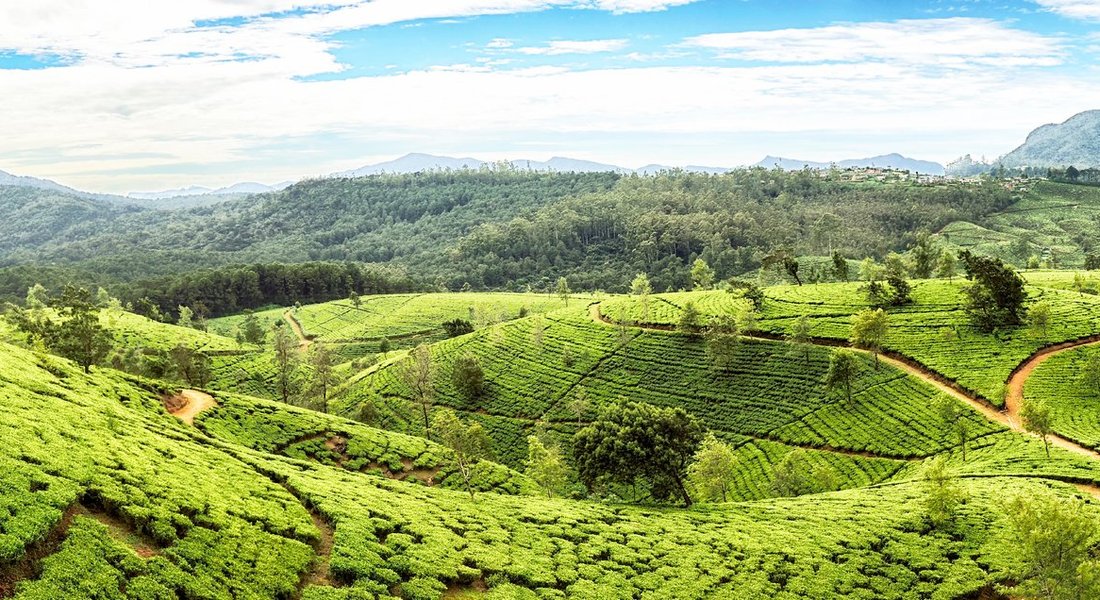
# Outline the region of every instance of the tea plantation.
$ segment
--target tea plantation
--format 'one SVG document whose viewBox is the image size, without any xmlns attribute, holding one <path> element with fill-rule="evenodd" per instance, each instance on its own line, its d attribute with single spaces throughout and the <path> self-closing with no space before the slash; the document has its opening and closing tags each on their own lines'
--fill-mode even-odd
<svg viewBox="0 0 1100 600">
<path fill-rule="evenodd" d="M 187 425 L 167 412 L 182 385 L 94 366 L 89 374 L 63 358 L 0 342 L 0 599 L 288 599 L 327 600 L 485 598 L 679 599 L 683 598 L 886 599 L 994 597 L 995 584 L 1012 580 L 1017 559 L 1006 519 L 1006 501 L 1017 495 L 1085 498 L 1087 515 L 1100 518 L 1094 495 L 1100 482 L 1100 460 L 1060 446 L 1047 452 L 1042 441 L 986 417 L 974 404 L 950 398 L 968 434 L 965 447 L 940 417 L 945 392 L 927 378 L 857 353 L 851 399 L 826 386 L 833 348 L 743 337 L 722 369 L 711 363 L 702 337 L 624 323 L 674 324 L 688 300 L 711 317 L 738 311 L 748 301 L 725 291 L 651 295 L 645 305 L 629 297 L 564 301 L 537 295 L 453 294 L 378 296 L 302 307 L 293 313 L 315 344 L 375 343 L 383 337 L 431 343 L 431 413 L 449 409 L 487 431 L 491 460 L 476 462 L 467 491 L 454 450 L 424 438 L 421 404 L 405 375 L 415 353 L 399 352 L 339 366 L 327 414 L 272 401 L 273 349 L 233 340 L 241 316 L 215 321 L 210 334 L 149 321 L 126 313 L 100 317 L 119 343 L 156 349 L 191 343 L 214 354 L 214 377 L 208 387 L 216 403 Z M 733 449 L 727 502 L 703 502 L 686 509 L 652 501 L 643 490 L 612 486 L 587 495 L 572 472 L 560 496 L 550 498 L 525 471 L 530 434 L 559 446 L 572 465 L 572 435 L 621 399 L 686 410 Z M 1100 332 L 1100 304 L 1069 287 L 1032 282 L 1028 297 L 1051 302 L 1055 316 L 1046 334 L 980 335 L 966 330 L 958 306 L 958 282 L 917 281 L 912 305 L 891 312 L 889 348 L 991 398 L 1017 364 L 1043 345 Z M 758 326 L 763 333 L 784 333 L 797 315 L 810 315 L 817 338 L 845 339 L 850 315 L 865 306 L 853 283 L 768 287 Z M 1058 432 L 1086 444 L 1100 427 L 1088 426 L 1087 395 L 1078 395 L 1068 375 L 1091 349 L 1057 354 L 1037 368 L 1025 391 L 1054 402 Z M 926 472 L 932 460 L 948 465 L 960 498 L 951 527 L 935 526 L 929 517 Z M 830 483 L 815 492 L 791 498 L 778 491 L 783 468 L 792 458 Z M 484 386 L 473 395 L 452 376 L 458 363 L 473 357 L 484 374 Z M 448 339 L 441 322 L 473 318 L 475 331 Z M 284 308 L 256 314 L 270 323 L 283 319 Z"/>
</svg>

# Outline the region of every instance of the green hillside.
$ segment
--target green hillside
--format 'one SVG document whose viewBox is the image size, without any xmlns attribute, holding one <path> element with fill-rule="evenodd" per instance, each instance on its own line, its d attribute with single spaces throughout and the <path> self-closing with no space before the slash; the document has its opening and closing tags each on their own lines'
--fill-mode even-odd
<svg viewBox="0 0 1100 600">
<path fill-rule="evenodd" d="M 1046 485 L 1032 479 L 964 478 L 969 499 L 960 513 L 960 537 L 930 533 L 920 518 L 921 486 L 904 484 L 804 498 L 729 505 L 690 511 L 479 494 L 473 501 L 465 494 L 254 450 L 294 431 L 331 431 L 376 437 L 385 434 L 317 416 L 231 398 L 193 430 L 164 413 L 157 392 L 107 371 L 86 376 L 64 361 L 3 345 L 0 388 L 5 404 L 0 420 L 5 442 L 0 563 L 20 565 L 28 546 L 33 556 L 45 556 L 37 576 L 15 582 L 15 598 L 262 598 L 296 596 L 307 598 L 430 598 L 489 587 L 492 597 L 665 598 L 744 597 L 905 597 L 914 592 L 950 597 L 974 591 L 999 578 L 1004 566 L 995 500 L 1005 485 L 1036 493 Z M 233 432 L 233 422 L 267 432 L 247 439 Z M 1056 492 L 1069 495 L 1071 488 L 1051 484 Z M 397 448 L 416 441 L 395 437 Z"/>
<path fill-rule="evenodd" d="M 1044 285 L 1030 285 L 1026 288 L 1029 302 L 1047 301 L 1053 309 L 1051 323 L 1045 332 L 1036 332 L 1023 327 L 987 334 L 973 328 L 962 309 L 964 280 L 925 280 L 912 282 L 912 304 L 890 308 L 886 348 L 908 357 L 998 405 L 1003 403 L 1003 385 L 1014 368 L 1035 351 L 1049 344 L 1088 336 L 1100 330 L 1100 297 Z M 769 334 L 786 335 L 798 317 L 809 316 L 813 336 L 846 341 L 850 335 L 852 315 L 872 305 L 860 289 L 864 283 L 850 282 L 798 286 L 786 285 L 766 288 L 758 329 Z M 727 292 L 712 291 L 650 296 L 647 321 L 669 325 L 677 324 L 683 304 L 690 301 L 705 315 L 727 314 L 735 304 L 746 302 Z M 614 320 L 642 321 L 644 307 L 639 299 L 624 297 L 601 304 L 601 313 Z"/>
</svg>

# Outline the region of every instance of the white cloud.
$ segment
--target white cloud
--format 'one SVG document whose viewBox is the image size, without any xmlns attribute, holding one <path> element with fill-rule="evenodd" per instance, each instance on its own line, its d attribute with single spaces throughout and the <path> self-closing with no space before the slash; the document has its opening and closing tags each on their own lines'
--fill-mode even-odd
<svg viewBox="0 0 1100 600">
<path fill-rule="evenodd" d="M 685 41 L 685 45 L 715 50 L 723 57 L 751 61 L 790 63 L 850 62 L 883 60 L 915 64 L 961 65 L 1054 66 L 1061 63 L 1062 51 L 1059 40 L 1007 26 L 1002 23 L 986 19 L 950 18 L 843 24 L 817 28 L 710 34 L 693 37 Z"/>
<path fill-rule="evenodd" d="M 730 152 L 752 152 L 727 141 L 813 131 L 840 141 L 863 136 L 891 136 L 891 147 L 875 150 L 906 151 L 900 142 L 916 138 L 934 158 L 946 159 L 964 152 L 998 154 L 997 147 L 975 146 L 983 131 L 1010 146 L 1037 123 L 1062 120 L 1077 111 L 1100 105 L 1095 71 L 1039 71 L 1019 68 L 1060 62 L 1061 42 L 985 20 L 965 19 L 835 26 L 817 29 L 721 34 L 693 38 L 691 45 L 766 63 L 734 67 L 652 67 L 571 71 L 558 67 L 500 70 L 505 52 L 522 52 L 510 38 L 490 41 L 492 59 L 380 76 L 313 82 L 302 77 L 342 70 L 323 34 L 432 17 L 446 18 L 562 7 L 616 11 L 658 10 L 684 1 L 606 0 L 238 0 L 179 2 L 136 0 L 90 3 L 77 0 L 43 0 L 39 2 L 0 2 L 0 49 L 81 57 L 69 66 L 30 71 L 0 70 L 4 104 L 0 119 L 4 139 L 0 169 L 52 178 L 91 189 L 117 191 L 163 188 L 192 183 L 180 165 L 202 165 L 227 171 L 249 164 L 236 178 L 273 181 L 356 166 L 353 156 L 331 165 L 337 151 L 294 141 L 330 137 L 398 143 L 403 150 L 425 150 L 492 139 L 502 153 L 562 138 L 619 140 L 619 155 L 602 157 L 632 164 L 677 159 L 662 141 L 679 137 L 682 162 L 733 164 Z M 556 41 L 534 49 L 544 54 L 612 51 L 625 48 L 625 40 Z M 194 20 L 252 16 L 244 25 L 195 28 Z M 295 168 L 266 162 L 252 166 L 258 155 L 289 155 L 302 160 Z M 730 136 L 709 155 L 698 155 L 696 141 L 712 135 Z M 318 11 L 280 19 L 261 16 L 295 6 Z M 767 149 L 798 154 L 798 146 Z"/>
<path fill-rule="evenodd" d="M 1071 18 L 1089 20 L 1100 20 L 1100 0 L 1035 0 L 1038 4 L 1048 10 Z"/>
<path fill-rule="evenodd" d="M 558 40 L 549 42 L 546 46 L 530 47 L 523 47 L 515 50 L 520 53 L 530 55 L 544 55 L 587 54 L 611 52 L 621 50 L 627 46 L 629 40 L 623 39 L 605 39 L 601 40 Z"/>
</svg>

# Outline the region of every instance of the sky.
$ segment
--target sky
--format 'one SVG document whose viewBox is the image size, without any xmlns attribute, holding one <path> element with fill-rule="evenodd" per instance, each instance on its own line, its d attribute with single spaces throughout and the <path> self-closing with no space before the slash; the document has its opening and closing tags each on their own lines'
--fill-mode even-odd
<svg viewBox="0 0 1100 600">
<path fill-rule="evenodd" d="M 1014 149 L 1037 126 L 1100 107 L 1100 0 L 187 0 L 11 0 L 0 3 L 0 170 L 55 180 L 80 189 L 117 193 L 198 185 L 217 187 L 243 181 L 272 183 L 334 173 L 415 151 L 492 160 L 567 156 L 638 168 L 644 164 L 730 166 L 754 163 L 769 154 L 806 160 L 827 161 L 894 153 L 945 163 L 966 153 L 994 158 Z"/>
</svg>

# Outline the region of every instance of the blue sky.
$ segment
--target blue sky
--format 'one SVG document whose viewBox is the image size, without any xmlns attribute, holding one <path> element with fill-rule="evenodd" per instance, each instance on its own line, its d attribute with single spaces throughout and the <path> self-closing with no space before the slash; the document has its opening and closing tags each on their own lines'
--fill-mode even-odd
<svg viewBox="0 0 1100 600">
<path fill-rule="evenodd" d="M 42 0 L 0 4 L 0 89 L 5 90 L 0 170 L 45 177 L 88 190 L 120 192 L 195 184 L 217 186 L 248 180 L 272 182 L 334 172 L 416 151 L 494 159 L 573 156 L 635 167 L 650 163 L 730 166 L 754 162 L 767 154 L 826 161 L 893 152 L 944 162 L 966 153 L 994 157 L 1009 151 L 1036 126 L 1100 107 L 1100 0 L 759 1 L 755 0 L 366 0 L 119 0 L 109 3 Z"/>
</svg>

